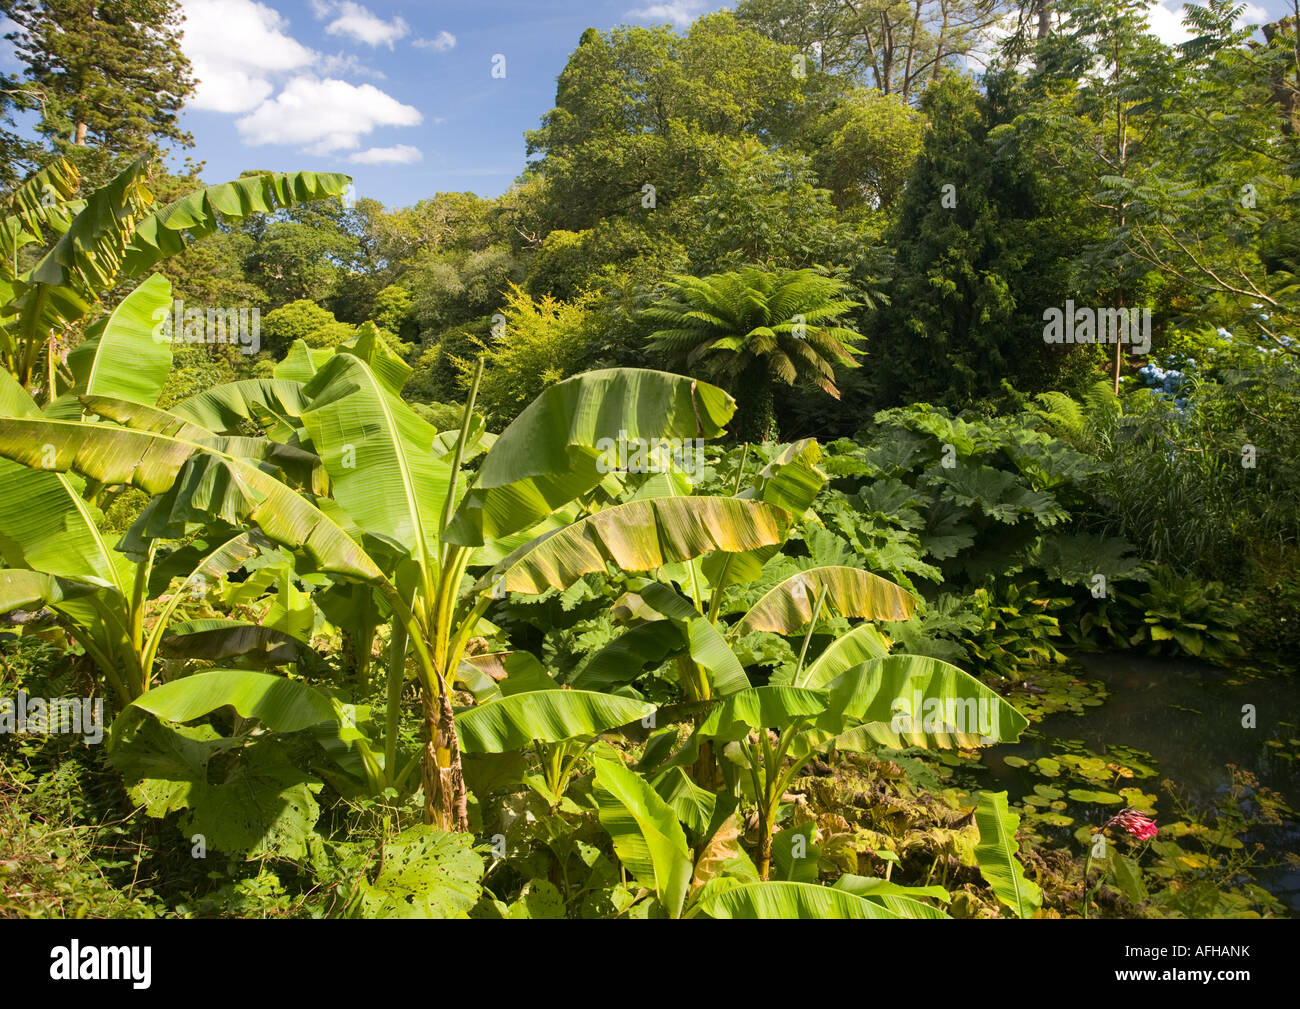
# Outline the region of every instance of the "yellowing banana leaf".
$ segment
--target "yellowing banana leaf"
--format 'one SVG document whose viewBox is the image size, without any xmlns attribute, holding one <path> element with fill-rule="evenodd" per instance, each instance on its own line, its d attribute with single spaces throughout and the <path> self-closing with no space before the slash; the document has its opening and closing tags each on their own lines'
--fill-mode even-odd
<svg viewBox="0 0 1300 1009">
<path fill-rule="evenodd" d="M 608 508 L 521 547 L 490 570 L 475 587 L 479 591 L 489 590 L 496 599 L 511 591 L 540 593 L 549 586 L 564 589 L 585 574 L 604 571 L 608 562 L 626 571 L 654 571 L 670 561 L 683 561 L 718 549 L 741 550 L 783 542 L 788 526 L 788 514 L 765 504 L 718 497 L 689 497 L 637 501 Z"/>
<path fill-rule="evenodd" d="M 671 919 L 680 917 L 693 872 L 693 863 L 685 835 L 673 809 L 637 774 L 615 761 L 597 758 L 594 762 L 596 770 L 593 792 L 601 824 L 610 836 L 619 859 L 641 885 L 653 891 Z"/>
<path fill-rule="evenodd" d="M 975 849 L 976 862 L 981 874 L 990 885 L 996 897 L 1020 918 L 1031 918 L 1042 904 L 1042 890 L 1031 881 L 1025 878 L 1023 868 L 1016 856 L 1018 846 L 1015 837 L 1020 817 L 1008 810 L 1006 792 L 980 792 L 974 819 L 980 833 L 980 839 Z"/>
<path fill-rule="evenodd" d="M 902 915 L 880 904 L 841 890 L 804 882 L 770 881 L 744 884 L 715 893 L 701 901 L 700 910 L 711 918 L 760 919 L 896 919 Z"/>
<path fill-rule="evenodd" d="M 736 638 L 755 631 L 769 631 L 785 635 L 794 634 L 806 627 L 812 619 L 815 599 L 824 591 L 828 609 L 845 617 L 859 617 L 871 620 L 897 621 L 907 619 L 915 608 L 917 600 L 913 595 L 894 583 L 866 571 L 846 566 L 826 566 L 808 569 L 786 579 L 765 594 L 733 628 Z"/>
<path fill-rule="evenodd" d="M 795 522 L 803 516 L 826 481 L 826 475 L 816 466 L 821 457 L 820 447 L 814 439 L 804 439 L 783 448 L 772 461 L 758 473 L 754 484 L 737 495 L 742 499 L 759 500 L 787 511 Z M 703 572 L 717 592 L 729 585 L 750 583 L 761 577 L 763 565 L 778 551 L 778 547 L 771 546 L 740 553 L 717 553 L 702 561 Z"/>
<path fill-rule="evenodd" d="M 137 431 L 167 435 L 208 447 L 218 452 L 261 464 L 263 469 L 274 466 L 293 485 L 319 495 L 325 493 L 329 486 L 328 477 L 315 454 L 292 445 L 283 444 L 263 438 L 216 434 L 169 412 L 145 405 L 102 396 L 82 396 L 81 401 L 86 411 Z"/>
<path fill-rule="evenodd" d="M 585 691 L 547 689 L 502 696 L 456 714 L 456 723 L 463 750 L 468 753 L 498 753 L 520 748 L 537 742 L 550 743 L 581 736 L 592 736 L 646 717 L 654 711 L 654 706 L 648 703 L 614 695 Z"/>
<path fill-rule="evenodd" d="M 485 537 L 499 538 L 532 526 L 556 509 L 597 486 L 616 463 L 619 440 L 635 445 L 663 439 L 715 438 L 735 411 L 734 400 L 719 388 L 681 376 L 641 369 L 612 369 L 585 373 L 551 386 L 529 405 L 499 437 L 483 461 L 473 487 L 460 504 L 445 534 L 446 541 L 467 546 L 481 546 Z"/>
<path fill-rule="evenodd" d="M 268 538 L 292 549 L 304 551 L 319 570 L 389 586 L 383 574 L 358 544 L 315 506 L 274 477 L 246 461 L 209 444 L 175 435 L 70 421 L 0 418 L 0 456 L 33 468 L 58 472 L 74 471 L 106 485 L 132 485 L 151 494 L 163 494 L 175 484 L 188 460 L 197 455 L 209 456 L 217 465 L 208 467 L 203 474 L 207 492 L 222 480 L 229 491 L 219 494 L 221 502 L 244 501 L 247 511 L 240 518 L 259 527 Z"/>
</svg>

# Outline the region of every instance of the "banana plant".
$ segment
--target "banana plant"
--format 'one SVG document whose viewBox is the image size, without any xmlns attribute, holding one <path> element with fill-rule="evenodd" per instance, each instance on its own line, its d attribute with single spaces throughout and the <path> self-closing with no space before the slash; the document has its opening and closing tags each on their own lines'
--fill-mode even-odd
<svg viewBox="0 0 1300 1009">
<path fill-rule="evenodd" d="M 86 318 L 121 278 L 142 277 L 158 262 L 183 250 L 188 242 L 212 233 L 222 223 L 344 193 L 351 181 L 347 175 L 326 173 L 258 173 L 202 190 L 159 208 L 147 184 L 152 162 L 142 157 L 82 201 L 72 200 L 79 179 L 71 166 L 59 161 L 37 173 L 12 192 L 1 209 L 0 238 L 5 244 L 0 271 L 0 362 L 25 388 L 42 379 L 47 402 L 57 395 L 58 340 Z M 29 270 L 18 273 L 17 250 L 42 241 L 42 224 L 57 236 L 50 250 Z M 42 352 L 47 351 L 44 375 L 38 375 Z"/>
<path fill-rule="evenodd" d="M 735 410 L 734 401 L 720 390 L 681 376 L 629 368 L 589 373 L 550 387 L 493 442 L 471 482 L 463 470 L 482 428 L 474 423 L 475 387 L 471 388 L 459 433 L 436 432 L 399 398 L 400 387 L 410 371 L 369 332 L 323 361 L 307 356 L 297 390 L 288 377 L 184 404 L 173 414 L 111 397 L 82 394 L 78 401 L 97 421 L 24 417 L 0 418 L 0 456 L 59 474 L 75 472 L 103 486 L 134 486 L 156 496 L 147 511 L 146 535 L 176 534 L 203 517 L 258 529 L 265 538 L 300 555 L 309 569 L 373 587 L 393 613 L 384 766 L 394 774 L 398 708 L 407 651 L 413 652 L 421 690 L 426 741 L 422 781 L 428 822 L 464 828 L 468 813 L 450 688 L 469 640 L 491 603 L 511 592 L 535 592 L 572 582 L 611 563 L 627 571 L 650 571 L 719 550 L 743 552 L 781 543 L 789 514 L 763 502 L 707 497 L 629 502 L 597 510 L 589 497 L 605 479 L 602 442 L 621 436 L 647 439 L 716 437 Z M 321 461 L 331 494 L 303 493 L 283 480 L 268 451 L 252 459 L 248 440 L 210 430 L 185 418 L 201 412 L 234 421 L 241 410 L 274 423 L 268 434 Z M 477 581 L 468 575 L 470 567 L 489 568 Z"/>
<path fill-rule="evenodd" d="M 678 731 L 671 725 L 649 741 L 640 767 L 662 782 L 666 773 L 688 767 L 696 787 L 747 796 L 758 807 L 758 876 L 766 881 L 771 869 L 773 831 L 788 787 L 812 756 L 827 749 L 858 750 L 875 745 L 979 745 L 1016 738 L 1026 721 L 996 694 L 957 668 L 918 656 L 889 656 L 891 644 L 876 625 L 909 619 L 918 603 L 909 591 L 867 571 L 841 565 L 812 566 L 782 579 L 730 623 L 726 591 L 760 579 L 779 548 L 766 547 L 746 553 L 714 552 L 695 568 L 669 574 L 686 596 L 659 582 L 636 586 L 614 605 L 615 618 L 629 629 L 582 664 L 570 680 L 574 687 L 631 690 L 642 673 L 672 659 L 678 663 L 685 705 L 657 713 L 665 722 L 692 720 L 695 729 L 684 747 L 668 756 Z M 736 497 L 779 503 L 790 515 L 804 517 L 824 483 L 816 443 L 800 442 L 781 450 L 743 492 L 743 467 L 735 482 Z M 755 632 L 804 637 L 793 672 L 764 686 L 752 686 L 732 647 Z M 813 658 L 809 648 L 825 617 L 861 621 Z M 975 710 L 971 731 L 956 731 L 954 718 L 924 720 L 935 704 L 943 712 Z M 916 724 L 900 724 L 889 704 L 896 699 L 916 708 Z M 715 751 L 723 751 L 729 759 L 715 765 Z M 978 714 L 987 715 L 981 734 Z"/>
</svg>

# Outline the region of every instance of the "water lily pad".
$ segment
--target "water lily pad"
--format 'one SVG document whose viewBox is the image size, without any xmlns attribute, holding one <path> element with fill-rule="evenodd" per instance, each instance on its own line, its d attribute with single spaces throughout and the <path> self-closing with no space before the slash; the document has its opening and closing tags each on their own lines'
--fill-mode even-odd
<svg viewBox="0 0 1300 1009">
<path fill-rule="evenodd" d="M 1123 796 L 1111 792 L 1097 791 L 1081 789 L 1071 789 L 1068 793 L 1069 798 L 1075 801 L 1089 803 L 1116 804 L 1124 802 Z"/>
<path fill-rule="evenodd" d="M 1044 757 L 1038 759 L 1035 763 L 1039 772 L 1045 776 L 1050 777 L 1058 777 L 1061 771 L 1061 765 L 1058 761 L 1048 757 Z"/>
<path fill-rule="evenodd" d="M 1142 790 L 1134 787 L 1127 787 L 1117 790 L 1126 803 L 1144 813 L 1151 813 L 1155 812 L 1156 795 L 1142 792 Z"/>
</svg>

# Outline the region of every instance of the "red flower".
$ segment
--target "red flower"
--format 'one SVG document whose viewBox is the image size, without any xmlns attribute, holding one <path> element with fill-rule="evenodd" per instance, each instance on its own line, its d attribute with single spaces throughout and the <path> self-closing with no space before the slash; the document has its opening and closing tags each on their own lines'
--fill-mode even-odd
<svg viewBox="0 0 1300 1009">
<path fill-rule="evenodd" d="M 1158 831 L 1157 824 L 1151 819 L 1132 808 L 1127 808 L 1107 822 L 1106 827 L 1114 825 L 1122 828 L 1139 841 L 1145 841 L 1155 837 Z"/>
</svg>

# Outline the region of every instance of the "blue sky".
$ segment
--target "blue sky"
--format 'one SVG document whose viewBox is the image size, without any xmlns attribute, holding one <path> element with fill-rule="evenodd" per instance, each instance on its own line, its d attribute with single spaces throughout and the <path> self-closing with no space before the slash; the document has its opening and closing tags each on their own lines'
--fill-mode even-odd
<svg viewBox="0 0 1300 1009">
<path fill-rule="evenodd" d="M 390 207 L 407 205 L 440 191 L 472 191 L 491 197 L 507 190 L 526 162 L 523 134 L 554 104 L 556 78 L 586 27 L 607 29 L 619 24 L 671 23 L 683 29 L 697 15 L 729 5 L 709 0 L 587 0 L 427 0 L 420 2 L 333 0 L 181 0 L 188 17 L 183 45 L 201 84 L 181 119 L 197 140 L 191 156 L 206 162 L 205 178 L 212 183 L 235 177 L 245 169 L 346 171 L 356 179 L 356 195 L 377 198 Z M 1182 40 L 1177 0 L 1166 0 L 1150 14 L 1154 31 L 1168 41 Z M 19 67 L 4 42 L 0 65 L 11 72 Z M 1248 4 L 1247 20 L 1263 20 L 1264 10 Z M 494 58 L 504 56 L 504 76 L 493 76 Z M 1267 0 L 1265 10 L 1279 11 L 1284 0 Z"/>
<path fill-rule="evenodd" d="M 554 103 L 556 78 L 586 27 L 606 29 L 621 23 L 688 23 L 692 16 L 724 6 L 720 3 L 637 4 L 636 0 L 492 0 L 413 2 L 317 0 L 183 0 L 188 17 L 185 46 L 202 84 L 182 119 L 197 141 L 194 155 L 206 161 L 205 178 L 216 182 L 248 168 L 342 170 L 356 178 L 356 192 L 396 207 L 441 191 L 472 191 L 491 196 L 505 191 L 525 166 L 524 135 Z M 504 56 L 504 77 L 493 77 L 494 56 Z"/>
</svg>

